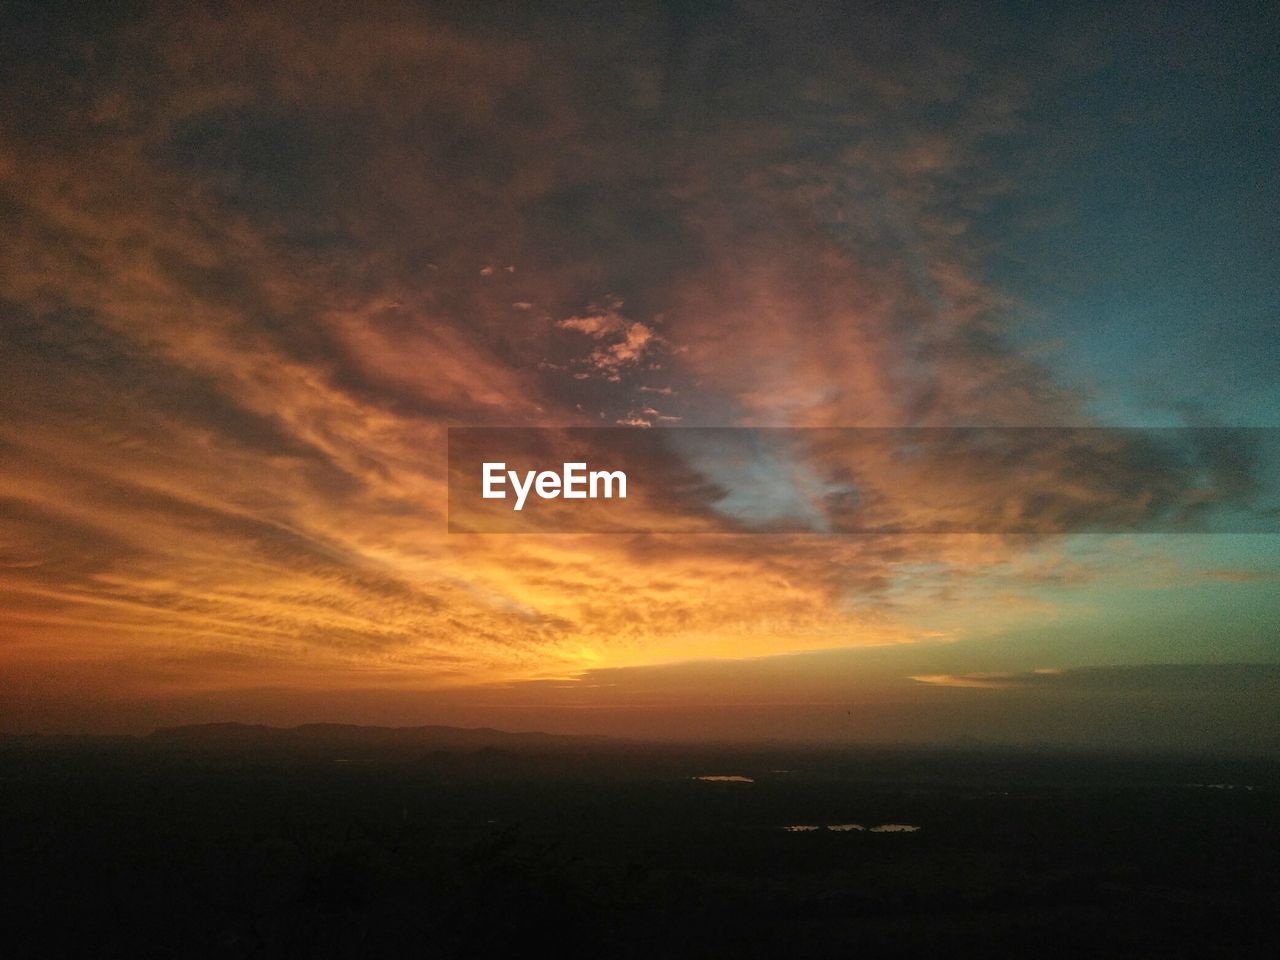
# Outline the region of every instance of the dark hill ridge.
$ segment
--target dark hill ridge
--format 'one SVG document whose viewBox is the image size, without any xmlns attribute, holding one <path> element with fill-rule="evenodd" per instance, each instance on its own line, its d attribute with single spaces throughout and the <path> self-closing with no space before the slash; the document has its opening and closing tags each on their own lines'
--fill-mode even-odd
<svg viewBox="0 0 1280 960">
<path fill-rule="evenodd" d="M 539 732 L 509 732 L 486 727 L 468 728 L 437 725 L 406 727 L 365 726 L 352 724 L 314 723 L 288 728 L 236 723 L 212 723 L 161 728 L 142 739 L 157 745 L 196 749 L 255 749 L 301 751 L 457 750 L 508 749 L 535 750 L 606 744 L 610 739 L 602 737 L 557 735 Z"/>
<path fill-rule="evenodd" d="M 470 728 L 436 725 L 392 727 L 331 723 L 310 723 L 291 728 L 228 722 L 161 727 L 149 734 L 138 736 L 126 735 L 0 734 L 0 746 L 21 749 L 117 749 L 204 754 L 231 753 L 357 760 L 378 757 L 448 753 L 571 753 L 607 747 L 620 742 L 607 737 L 562 735 L 539 732 L 510 732 L 486 727 Z"/>
</svg>

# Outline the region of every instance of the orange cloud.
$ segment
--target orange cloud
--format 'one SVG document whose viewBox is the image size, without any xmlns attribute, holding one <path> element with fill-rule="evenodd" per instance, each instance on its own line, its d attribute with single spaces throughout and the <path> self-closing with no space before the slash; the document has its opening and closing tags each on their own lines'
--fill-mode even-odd
<svg viewBox="0 0 1280 960">
<path fill-rule="evenodd" d="M 56 83 L 54 61 L 21 63 L 28 86 L 45 93 L 0 117 L 6 268 L 2 273 L 0 589 L 4 596 L 0 665 L 31 696 L 110 699 L 215 691 L 476 688 L 662 663 L 937 640 L 937 604 L 1030 549 L 1023 539 L 448 535 L 445 430 L 454 425 L 757 424 L 798 426 L 1069 422 L 1075 402 L 997 338 L 1003 300 L 982 282 L 965 244 L 963 197 L 990 198 L 1001 188 L 974 172 L 984 136 L 1016 122 L 1004 99 L 982 98 L 942 131 L 893 117 L 948 101 L 965 67 L 927 49 L 877 73 L 856 57 L 815 64 L 813 76 L 747 71 L 735 102 L 713 129 L 687 106 L 699 95 L 657 34 L 568 51 L 552 26 L 471 31 L 396 3 L 357 17 L 343 7 L 231 5 L 226 15 L 158 10 L 82 44 L 84 80 Z M 981 484 L 956 475 L 940 486 L 949 499 L 974 497 Z M 815 154 L 812 130 L 835 124 L 843 144 Z M 985 621 L 1013 618 L 1013 603 L 995 602 Z M 953 632 L 973 629 L 972 614 L 957 613 Z M 668 126 L 648 134 L 658 102 Z M 877 476 L 887 488 L 903 480 L 886 467 Z M 883 128 L 883 145 L 852 147 Z"/>
</svg>

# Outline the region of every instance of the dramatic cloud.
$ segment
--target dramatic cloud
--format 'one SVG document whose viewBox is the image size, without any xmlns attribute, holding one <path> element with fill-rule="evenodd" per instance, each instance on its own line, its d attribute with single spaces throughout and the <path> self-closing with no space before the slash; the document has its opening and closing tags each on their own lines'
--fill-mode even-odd
<svg viewBox="0 0 1280 960">
<path fill-rule="evenodd" d="M 987 270 L 998 253 L 979 221 L 1012 194 L 1035 159 L 1019 139 L 1037 96 L 961 23 L 903 31 L 905 13 L 828 11 L 798 18 L 752 4 L 686 12 L 629 4 L 607 14 L 388 3 L 360 13 L 339 4 L 229 5 L 41 15 L 8 35 L 0 136 L 0 221 L 7 253 L 0 274 L 0 569 L 0 662 L 17 697 L 16 722 L 79 700 L 190 696 L 267 688 L 294 691 L 475 688 L 694 659 L 959 640 L 1047 613 L 1039 571 L 1070 567 L 1083 584 L 1116 562 L 1027 538 L 731 536 L 703 513 L 700 537 L 491 536 L 447 533 L 448 426 L 880 426 L 1057 425 L 1087 422 L 1085 398 L 1064 388 L 1008 334 L 1013 303 Z M 939 478 L 940 510 L 981 511 L 990 477 L 974 469 Z M 822 481 L 837 481 L 856 465 L 817 448 L 801 466 Z M 1083 69 L 1069 54 L 1049 48 L 1046 84 Z M 912 481 L 885 466 L 863 462 L 868 488 Z M 1222 497 L 1244 496 L 1247 472 L 1218 478 Z M 1170 495 L 1153 472 L 1125 496 Z M 1118 491 L 1083 484 L 1087 508 Z"/>
</svg>

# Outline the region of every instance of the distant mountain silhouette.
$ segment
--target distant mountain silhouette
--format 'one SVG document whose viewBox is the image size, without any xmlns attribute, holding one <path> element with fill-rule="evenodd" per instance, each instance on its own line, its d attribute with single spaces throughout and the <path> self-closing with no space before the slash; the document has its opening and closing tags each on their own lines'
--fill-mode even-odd
<svg viewBox="0 0 1280 960">
<path fill-rule="evenodd" d="M 372 753 L 409 750 L 432 751 L 449 751 L 562 749 L 576 745 L 600 745 L 611 741 L 605 737 L 557 735 L 539 732 L 509 732 L 491 728 L 467 728 L 437 725 L 406 727 L 365 726 L 350 724 L 316 723 L 287 728 L 236 723 L 211 723 L 161 728 L 142 739 L 154 745 L 190 749 L 284 750 L 297 753 L 331 753 L 349 755 L 353 759 Z"/>
<path fill-rule="evenodd" d="M 351 724 L 316 723 L 287 728 L 229 722 L 164 727 L 144 736 L 114 735 L 0 734 L 0 745 L 19 748 L 115 747 L 178 753 L 228 753 L 293 756 L 355 761 L 395 756 L 455 753 L 476 754 L 562 752 L 604 747 L 621 741 L 599 736 L 558 735 L 540 732 L 511 732 L 490 728 L 466 728 L 438 725 L 407 727 L 364 726 Z"/>
</svg>

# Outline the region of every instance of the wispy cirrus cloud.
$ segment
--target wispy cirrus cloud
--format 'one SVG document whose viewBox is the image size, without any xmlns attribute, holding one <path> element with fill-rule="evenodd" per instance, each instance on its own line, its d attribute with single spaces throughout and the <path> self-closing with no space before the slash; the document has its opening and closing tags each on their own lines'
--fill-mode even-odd
<svg viewBox="0 0 1280 960">
<path fill-rule="evenodd" d="M 1025 687 L 1059 680 L 1065 672 L 1057 668 L 1040 668 L 1029 672 L 1008 672 L 953 674 L 931 674 L 911 676 L 910 679 L 919 683 L 936 686 L 983 689 L 1003 689 L 1017 687 Z"/>
</svg>

